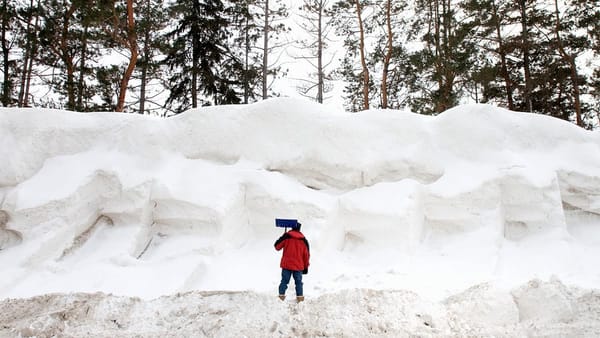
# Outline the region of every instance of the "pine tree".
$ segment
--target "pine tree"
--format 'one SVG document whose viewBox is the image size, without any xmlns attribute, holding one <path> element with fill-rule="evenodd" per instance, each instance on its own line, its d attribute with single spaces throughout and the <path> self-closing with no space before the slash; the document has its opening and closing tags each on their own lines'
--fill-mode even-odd
<svg viewBox="0 0 600 338">
<path fill-rule="evenodd" d="M 585 0 L 575 0 L 572 2 L 576 5 L 580 5 L 591 6 L 589 7 L 582 7 L 586 9 L 583 14 L 580 25 L 588 27 L 587 31 L 592 42 L 591 44 L 591 48 L 597 56 L 600 55 L 600 1 L 598 0 L 589 1 Z M 600 128 L 600 65 L 597 65 L 593 72 L 591 87 L 590 92 L 595 101 L 589 105 L 592 111 L 590 114 L 588 125 Z"/>
<path fill-rule="evenodd" d="M 361 71 L 362 79 L 363 101 L 363 109 L 368 110 L 370 106 L 369 99 L 370 75 L 366 60 L 365 51 L 365 29 L 362 17 L 363 15 L 363 7 L 360 0 L 355 0 L 357 24 L 359 31 L 359 46 L 360 60 L 362 67 L 362 73 Z"/>
<path fill-rule="evenodd" d="M 126 32 L 125 37 L 121 40 L 123 45 L 130 51 L 130 56 L 128 65 L 123 75 L 120 85 L 119 98 L 117 103 L 116 112 L 123 112 L 125 104 L 125 98 L 129 82 L 136 65 L 138 58 L 138 52 L 137 36 L 133 0 L 126 0 L 126 25 L 122 28 Z"/>
<path fill-rule="evenodd" d="M 581 115 L 584 108 L 580 101 L 580 92 L 588 80 L 579 75 L 574 61 L 577 55 L 583 52 L 586 38 L 576 33 L 579 29 L 576 25 L 578 15 L 575 7 L 567 7 L 558 11 L 562 13 L 557 17 L 555 2 L 548 2 L 528 0 L 518 2 L 517 7 L 521 15 L 521 24 L 522 30 L 520 36 L 516 41 L 517 50 L 521 52 L 517 57 L 521 57 L 524 81 L 518 88 L 522 94 L 522 101 L 515 106 L 519 110 L 549 115 L 582 124 Z"/>
<path fill-rule="evenodd" d="M 75 65 L 77 74 L 76 99 L 75 111 L 90 111 L 97 110 L 96 104 L 93 98 L 96 94 L 93 89 L 94 85 L 89 85 L 96 81 L 94 77 L 94 68 L 98 67 L 97 60 L 100 59 L 102 47 L 106 45 L 105 40 L 109 38 L 103 32 L 101 23 L 107 15 L 102 13 L 105 8 L 96 5 L 93 1 L 88 0 L 75 12 L 75 23 L 73 29 L 76 37 L 77 55 L 78 61 Z"/>
<path fill-rule="evenodd" d="M 99 96 L 101 103 L 94 106 L 94 111 L 115 111 L 117 103 L 117 99 L 120 87 L 121 75 L 123 72 L 123 68 L 116 65 L 105 65 L 94 68 L 95 73 L 96 83 L 93 88 L 93 90 L 97 96 Z"/>
<path fill-rule="evenodd" d="M 368 55 L 369 65 L 372 70 L 373 82 L 380 84 L 372 86 L 373 97 L 379 97 L 379 108 L 388 108 L 399 109 L 405 107 L 405 96 L 406 79 L 401 70 L 403 64 L 407 62 L 406 44 L 413 39 L 412 32 L 410 32 L 410 8 L 406 0 L 380 2 L 374 7 L 375 11 L 373 18 L 375 24 L 373 30 L 376 35 L 377 42 Z"/>
<path fill-rule="evenodd" d="M 412 61 L 417 61 L 408 54 L 405 45 L 410 42 L 415 40 L 417 35 L 412 28 L 414 17 L 414 11 L 407 1 L 364 2 L 360 4 L 365 16 L 362 20 L 363 28 L 364 64 L 361 52 L 360 24 L 356 15 L 356 1 L 338 1 L 333 9 L 336 11 L 334 20 L 338 29 L 338 34 L 345 36 L 344 44 L 346 51 L 339 73 L 346 81 L 345 91 L 347 100 L 351 100 L 348 108 L 353 111 L 364 110 L 368 92 L 369 107 L 380 108 L 402 108 L 411 102 L 417 106 L 415 97 L 409 98 L 407 94 L 409 88 L 416 87 L 421 79 L 420 75 L 414 72 Z M 368 73 L 368 85 L 366 81 L 365 73 Z"/>
<path fill-rule="evenodd" d="M 66 96 L 67 100 L 65 108 L 69 110 L 76 110 L 76 101 L 75 60 L 78 52 L 76 42 L 79 35 L 74 29 L 75 13 L 78 9 L 80 5 L 80 1 L 62 1 L 52 0 L 44 4 L 43 13 L 43 20 L 40 30 L 41 60 L 44 64 L 51 67 L 55 67 L 61 70 L 56 76 L 52 78 L 48 84 L 54 88 L 57 92 Z"/>
<path fill-rule="evenodd" d="M 590 121 L 594 119 L 590 105 L 582 101 L 583 95 L 589 92 L 589 78 L 583 75 L 580 62 L 577 62 L 579 57 L 590 50 L 590 46 L 594 46 L 594 37 L 600 24 L 600 1 L 596 0 L 585 1 L 575 0 L 564 3 L 554 0 L 554 6 L 553 10 L 554 24 L 550 38 L 552 48 L 559 55 L 564 68 L 568 70 L 568 77 L 564 86 L 568 88 L 565 94 L 569 98 L 563 106 L 564 118 L 571 121 L 582 127 L 591 127 Z"/>
<path fill-rule="evenodd" d="M 506 32 L 508 27 L 512 24 L 511 14 L 505 2 L 494 0 L 468 0 L 462 4 L 474 29 L 473 43 L 477 45 L 475 60 L 477 61 L 469 76 L 475 93 L 475 101 L 480 102 L 494 102 L 506 107 L 511 110 L 515 110 L 514 95 L 514 84 L 517 79 L 516 65 L 513 57 L 509 57 L 514 50 L 513 45 L 508 41 L 509 37 Z M 479 87 L 483 87 L 480 93 Z"/>
<path fill-rule="evenodd" d="M 219 0 L 214 0 L 201 2 L 197 0 L 182 0 L 170 6 L 171 17 L 177 20 L 177 26 L 165 36 L 171 41 L 170 48 L 164 61 L 172 73 L 169 81 L 170 95 L 166 102 L 169 108 L 176 102 L 175 112 L 180 112 L 191 107 L 199 107 L 197 105 L 241 103 L 239 88 L 243 85 L 242 80 L 246 74 L 244 72 L 244 64 L 230 48 L 229 43 L 233 33 L 229 30 L 231 24 L 227 15 L 228 8 Z"/>
<path fill-rule="evenodd" d="M 16 21 L 16 9 L 14 1 L 1 0 L 0 5 L 0 31 L 2 47 L 2 76 L 3 74 L 2 91 L 0 97 L 0 101 L 3 106 L 7 106 L 12 105 L 15 100 L 13 96 L 14 84 L 14 79 L 16 76 L 16 72 L 15 61 L 10 59 L 11 51 L 15 46 L 16 37 L 15 33 Z"/>
<path fill-rule="evenodd" d="M 416 111 L 427 114 L 434 114 L 442 112 L 456 105 L 461 97 L 463 86 L 473 62 L 474 46 L 469 36 L 472 32 L 472 24 L 460 22 L 465 13 L 459 12 L 460 8 L 457 3 L 450 0 L 419 0 L 413 29 L 418 30 L 421 26 L 423 47 L 410 55 L 410 68 L 403 73 L 414 72 L 422 75 L 409 83 L 409 90 L 411 94 L 409 101 L 412 108 Z"/>
<path fill-rule="evenodd" d="M 326 73 L 327 67 L 332 62 L 333 55 L 326 61 L 324 53 L 330 41 L 328 36 L 331 32 L 331 16 L 329 13 L 329 1 L 325 0 L 304 0 L 301 9 L 300 17 L 302 18 L 300 25 L 310 36 L 310 41 L 301 41 L 301 49 L 306 52 L 298 58 L 307 60 L 315 71 L 316 79 L 307 79 L 304 84 L 299 87 L 302 95 L 311 97 L 310 93 L 316 90 L 316 94 L 312 96 L 318 103 L 323 103 L 325 93 L 331 90 L 331 87 L 326 84 L 326 78 L 331 77 Z"/>
<path fill-rule="evenodd" d="M 163 92 L 161 90 L 149 91 L 149 85 L 154 81 L 158 86 L 161 75 L 160 61 L 158 57 L 166 47 L 161 33 L 166 27 L 168 18 L 164 15 L 165 9 L 163 6 L 163 1 L 155 0 L 141 0 L 138 13 L 139 17 L 137 24 L 137 33 L 140 39 L 140 57 L 137 63 L 137 72 L 136 76 L 139 81 L 139 93 L 133 92 L 138 95 L 139 105 L 137 109 L 137 113 L 144 114 L 151 111 L 146 104 L 155 96 Z M 157 104 L 158 107 L 163 104 Z"/>
<path fill-rule="evenodd" d="M 231 19 L 232 35 L 231 51 L 243 62 L 242 76 L 240 80 L 243 93 L 243 98 L 242 103 L 246 104 L 257 99 L 261 94 L 258 89 L 258 83 L 261 77 L 262 65 L 262 53 L 258 52 L 257 44 L 262 35 L 262 27 L 259 22 L 259 11 L 253 1 L 247 0 L 237 0 L 232 2 L 228 12 Z"/>
<path fill-rule="evenodd" d="M 287 7 L 279 0 L 261 0 L 254 2 L 261 12 L 259 16 L 262 20 L 262 35 L 263 39 L 262 52 L 261 86 L 262 94 L 262 99 L 267 99 L 269 96 L 269 92 L 271 85 L 269 78 L 275 79 L 281 71 L 281 67 L 276 66 L 277 61 L 271 62 L 269 57 L 287 44 L 287 42 L 273 43 L 273 39 L 278 40 L 282 32 L 287 31 L 287 26 L 281 21 L 288 16 Z"/>
<path fill-rule="evenodd" d="M 125 111 L 125 101 L 129 83 L 137 62 L 139 53 L 138 46 L 138 39 L 136 27 L 134 0 L 97 0 L 100 7 L 105 9 L 102 13 L 102 19 L 98 22 L 116 48 L 121 50 L 125 49 L 129 54 L 128 62 L 122 74 L 120 83 L 118 96 L 115 111 L 120 112 Z M 86 0 L 90 2 L 95 0 Z"/>
<path fill-rule="evenodd" d="M 84 111 L 97 110 L 92 98 L 95 94 L 92 85 L 95 81 L 94 74 L 101 47 L 116 45 L 110 36 L 105 35 L 102 25 L 110 12 L 110 7 L 99 0 L 83 0 L 61 1 L 54 0 L 49 2 L 40 2 L 39 53 L 38 64 L 54 70 L 52 78 L 40 77 L 45 84 L 53 88 L 54 92 L 66 97 L 66 103 L 60 107 L 76 111 Z M 56 105 L 50 102 L 46 104 Z"/>
<path fill-rule="evenodd" d="M 180 112 L 191 107 L 195 108 L 199 106 L 200 99 L 198 92 L 200 88 L 209 95 L 217 93 L 216 78 L 216 65 L 223 59 L 221 42 L 227 40 L 227 35 L 223 13 L 223 5 L 221 1 L 210 1 L 203 3 L 197 0 L 182 0 L 175 3 L 169 8 L 172 18 L 177 20 L 175 29 L 169 32 L 166 37 L 172 41 L 170 48 L 165 60 L 170 70 L 176 70 L 169 79 L 170 95 L 167 101 L 167 106 L 179 101 L 179 103 L 174 112 Z M 209 103 L 204 100 L 203 105 Z"/>
<path fill-rule="evenodd" d="M 393 46 L 394 36 L 392 28 L 392 0 L 387 0 L 385 3 L 385 19 L 386 35 L 385 52 L 383 58 L 383 65 L 381 86 L 382 108 L 384 109 L 388 108 L 388 74 L 393 51 Z"/>
<path fill-rule="evenodd" d="M 555 36 L 554 44 L 557 48 L 563 61 L 568 65 L 573 90 L 572 94 L 577 126 L 583 126 L 580 88 L 580 81 L 576 62 L 576 58 L 583 52 L 590 41 L 587 38 L 587 36 L 577 36 L 574 34 L 574 27 L 578 24 L 574 21 L 578 19 L 573 16 L 575 9 L 566 11 L 566 17 L 562 17 L 559 8 L 558 1 L 554 0 L 554 13 L 555 19 L 554 38 Z M 564 35 L 566 30 L 567 36 Z"/>
<path fill-rule="evenodd" d="M 18 10 L 18 17 L 23 18 L 23 22 L 25 22 L 25 26 L 22 30 L 21 37 L 19 44 L 21 49 L 24 51 L 23 55 L 18 100 L 18 107 L 25 107 L 29 106 L 29 98 L 34 65 L 34 61 L 38 53 L 38 39 L 40 11 L 41 6 L 40 4 L 41 0 L 33 1 L 35 0 L 30 0 L 29 5 Z"/>
<path fill-rule="evenodd" d="M 333 7 L 334 19 L 337 34 L 344 37 L 344 45 L 346 53 L 342 61 L 342 65 L 339 72 L 342 78 L 346 80 L 346 86 L 344 90 L 347 99 L 351 100 L 350 104 L 348 108 L 353 111 L 366 110 L 370 108 L 371 95 L 374 83 L 371 78 L 371 73 L 369 69 L 366 50 L 370 46 L 366 46 L 366 34 L 372 30 L 372 22 L 371 18 L 363 17 L 366 8 L 373 6 L 369 1 L 357 0 L 342 0 L 335 3 Z"/>
</svg>

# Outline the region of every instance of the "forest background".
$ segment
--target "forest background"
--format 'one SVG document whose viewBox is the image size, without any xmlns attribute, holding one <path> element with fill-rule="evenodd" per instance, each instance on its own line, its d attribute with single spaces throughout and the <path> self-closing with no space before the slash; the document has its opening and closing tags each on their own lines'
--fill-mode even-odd
<svg viewBox="0 0 600 338">
<path fill-rule="evenodd" d="M 549 115 L 569 121 L 588 129 L 597 129 L 600 124 L 600 0 L 527 0 L 509 1 L 487 0 L 338 0 L 186 0 L 168 1 L 146 0 L 0 0 L 1 68 L 0 106 L 9 107 L 49 107 L 83 112 L 111 111 L 168 116 L 199 106 L 249 103 L 281 95 L 281 81 L 290 82 L 298 94 L 322 103 L 334 95 L 336 85 L 343 88 L 344 109 L 352 112 L 375 108 L 405 109 L 424 114 L 437 114 L 459 104 L 469 102 L 488 103 L 514 110 Z M 300 72 L 290 70 L 290 64 L 302 64 Z"/>
</svg>

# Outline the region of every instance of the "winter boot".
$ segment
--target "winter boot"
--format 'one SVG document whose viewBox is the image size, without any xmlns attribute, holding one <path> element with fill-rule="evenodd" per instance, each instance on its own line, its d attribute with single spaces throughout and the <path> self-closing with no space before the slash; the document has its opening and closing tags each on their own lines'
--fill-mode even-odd
<svg viewBox="0 0 600 338">
<path fill-rule="evenodd" d="M 279 299 L 283 301 L 284 299 L 285 301 L 285 295 L 279 295 L 279 297 L 278 295 Z"/>
<path fill-rule="evenodd" d="M 297 298 L 296 298 L 298 303 L 302 302 L 303 300 L 304 302 L 304 296 L 297 296 Z"/>
</svg>

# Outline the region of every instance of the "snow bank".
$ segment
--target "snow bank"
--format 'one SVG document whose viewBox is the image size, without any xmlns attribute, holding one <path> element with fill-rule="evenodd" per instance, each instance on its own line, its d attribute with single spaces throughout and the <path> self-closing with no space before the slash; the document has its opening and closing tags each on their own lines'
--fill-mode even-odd
<svg viewBox="0 0 600 338">
<path fill-rule="evenodd" d="M 298 304 L 287 300 L 283 302 L 274 296 L 249 291 L 231 292 L 193 292 L 176 294 L 149 300 L 96 293 L 90 294 L 53 294 L 24 299 L 6 299 L 0 302 L 0 336 L 61 336 L 144 337 L 184 336 L 205 337 L 287 337 L 294 336 L 317 337 L 375 337 L 436 336 L 453 337 L 476 336 L 511 337 L 522 336 L 600 336 L 600 293 L 567 287 L 556 281 L 550 282 L 531 281 L 511 293 L 493 288 L 486 284 L 478 285 L 440 302 L 431 302 L 423 299 L 413 292 L 397 290 L 380 291 L 368 289 L 346 290 L 317 297 Z"/>
<path fill-rule="evenodd" d="M 275 217 L 300 218 L 312 249 L 312 265 L 306 283 L 307 295 L 325 295 L 348 289 L 405 289 L 439 300 L 485 282 L 512 288 L 537 277 L 544 281 L 554 275 L 566 284 L 592 288 L 600 284 L 596 258 L 600 253 L 600 133 L 583 130 L 571 124 L 545 116 L 517 113 L 486 105 L 459 106 L 435 117 L 390 110 L 375 110 L 354 114 L 327 111 L 328 107 L 296 99 L 273 99 L 254 104 L 202 108 L 166 119 L 111 113 L 78 114 L 64 111 L 35 109 L 0 109 L 0 210 L 11 219 L 0 226 L 0 264 L 4 278 L 0 282 L 0 298 L 31 296 L 55 292 L 104 292 L 150 299 L 168 294 L 198 290 L 223 290 L 273 292 L 278 281 L 278 254 L 272 250 L 272 243 L 281 233 L 272 225 Z M 491 303 L 505 304 L 508 299 L 486 294 Z M 505 323 L 491 314 L 483 321 Z M 515 309 L 506 308 L 506 318 L 512 318 Z"/>
</svg>

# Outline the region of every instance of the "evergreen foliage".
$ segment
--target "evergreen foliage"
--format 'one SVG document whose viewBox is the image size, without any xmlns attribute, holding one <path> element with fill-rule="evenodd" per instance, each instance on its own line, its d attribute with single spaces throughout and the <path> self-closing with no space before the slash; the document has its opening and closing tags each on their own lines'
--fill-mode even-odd
<svg viewBox="0 0 600 338">
<path fill-rule="evenodd" d="M 583 72 L 581 57 L 600 56 L 598 48 L 598 30 L 600 14 L 600 1 L 521 0 L 513 2 L 494 0 L 417 0 L 412 2 L 394 1 L 392 20 L 394 37 L 389 66 L 385 64 L 386 47 L 385 16 L 383 2 L 361 1 L 368 17 L 372 19 L 365 29 L 369 43 L 368 65 L 372 75 L 383 69 L 386 77 L 371 76 L 369 99 L 372 107 L 381 107 L 383 102 L 388 102 L 387 107 L 400 108 L 407 107 L 416 112 L 427 114 L 437 114 L 462 102 L 472 101 L 496 104 L 514 110 L 545 114 L 570 121 L 587 128 L 599 124 L 597 81 L 590 81 L 590 72 Z M 360 49 L 355 11 L 354 0 L 340 0 L 335 5 L 338 34 L 345 37 L 345 56 L 341 63 L 340 74 L 346 81 L 347 108 L 353 111 L 360 110 L 365 106 L 361 96 L 364 86 L 358 59 Z M 382 90 L 386 87 L 388 99 L 384 101 Z M 380 82 L 387 77 L 385 87 Z"/>
<path fill-rule="evenodd" d="M 305 20 L 308 33 L 316 36 L 315 43 L 300 46 L 322 61 L 316 63 L 315 98 L 321 103 L 327 89 L 323 58 L 328 46 L 318 27 L 319 20 L 329 16 L 338 36 L 343 38 L 343 55 L 335 75 L 344 80 L 347 109 L 353 111 L 375 108 L 409 109 L 422 114 L 437 114 L 460 103 L 475 101 L 503 106 L 512 110 L 544 114 L 570 121 L 586 128 L 600 125 L 600 0 L 419 0 L 409 1 L 335 0 L 330 2 L 331 12 L 323 11 L 324 0 L 300 1 L 298 22 Z M 166 115 L 205 105 L 247 103 L 275 95 L 269 88 L 274 78 L 283 75 L 278 53 L 286 46 L 289 30 L 281 19 L 287 17 L 287 9 L 276 0 L 176 0 L 169 2 L 157 0 L 0 0 L 1 66 L 0 105 L 5 106 L 45 106 L 80 111 L 117 110 Z M 124 91 L 128 92 L 126 106 L 122 107 Z M 133 72 L 130 82 L 125 81 L 129 70 Z"/>
</svg>

